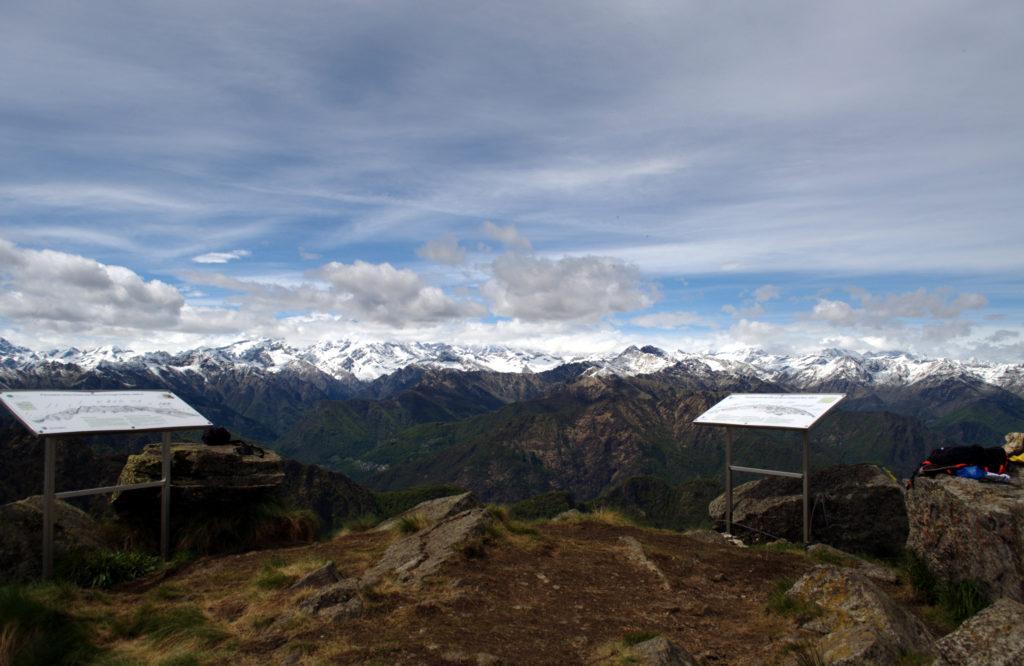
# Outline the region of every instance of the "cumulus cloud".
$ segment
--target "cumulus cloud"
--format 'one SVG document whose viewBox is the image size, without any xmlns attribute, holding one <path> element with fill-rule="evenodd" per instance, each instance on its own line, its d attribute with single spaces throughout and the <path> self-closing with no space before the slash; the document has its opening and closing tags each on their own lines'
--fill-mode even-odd
<svg viewBox="0 0 1024 666">
<path fill-rule="evenodd" d="M 491 302 L 491 310 L 496 315 L 536 321 L 553 320 L 594 320 L 614 312 L 626 312 L 644 308 L 652 304 L 658 295 L 655 289 L 644 285 L 638 268 L 613 258 L 589 256 L 585 257 L 565 257 L 557 260 L 517 254 L 505 254 L 494 261 L 492 268 L 492 278 L 481 287 L 481 291 Z"/>
<path fill-rule="evenodd" d="M 704 320 L 697 313 L 688 311 L 666 311 L 635 317 L 629 320 L 632 324 L 647 328 L 670 329 L 687 326 L 704 324 Z"/>
<path fill-rule="evenodd" d="M 178 323 L 185 301 L 180 292 L 172 286 L 159 280 L 146 280 L 125 267 L 107 265 L 76 255 L 48 250 L 29 250 L 0 239 L 0 315 L 11 321 L 35 327 L 51 328 L 70 327 L 86 331 L 101 326 L 114 326 L 128 329 L 173 327 Z"/>
<path fill-rule="evenodd" d="M 422 246 L 417 249 L 417 253 L 420 257 L 437 263 L 451 265 L 462 265 L 465 261 L 466 255 L 466 251 L 458 242 L 454 235 L 448 234 L 440 239 L 430 240 Z"/>
<path fill-rule="evenodd" d="M 490 221 L 485 221 L 482 228 L 483 232 L 490 238 L 502 243 L 510 250 L 528 252 L 532 250 L 532 244 L 526 237 L 520 234 L 515 225 L 502 226 L 494 224 Z"/>
<path fill-rule="evenodd" d="M 852 298 L 859 303 L 859 307 L 845 300 L 819 299 L 810 314 L 810 318 L 828 322 L 834 325 L 851 326 L 886 327 L 896 325 L 903 319 L 921 319 L 946 320 L 959 318 L 965 311 L 981 309 L 989 302 L 984 295 L 976 293 L 964 293 L 953 296 L 948 290 L 928 290 L 922 288 L 908 293 L 876 295 L 860 288 L 853 288 L 848 291 Z"/>
<path fill-rule="evenodd" d="M 226 252 L 212 252 L 193 257 L 192 261 L 196 263 L 205 264 L 224 264 L 234 260 L 249 256 L 251 253 L 247 250 L 234 250 Z"/>
</svg>

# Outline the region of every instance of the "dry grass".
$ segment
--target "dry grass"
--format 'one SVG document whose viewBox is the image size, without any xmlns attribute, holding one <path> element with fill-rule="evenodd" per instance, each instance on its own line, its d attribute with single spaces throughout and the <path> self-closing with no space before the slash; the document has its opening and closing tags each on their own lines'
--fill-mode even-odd
<svg viewBox="0 0 1024 666">
<path fill-rule="evenodd" d="M 0 633 L 0 666 L 13 666 L 15 654 L 19 643 L 15 626 L 9 625 L 4 627 Z"/>
<path fill-rule="evenodd" d="M 599 508 L 587 513 L 582 513 L 566 518 L 564 522 L 573 523 L 598 523 L 616 527 L 637 527 L 637 522 L 621 512 L 610 508 Z"/>
</svg>

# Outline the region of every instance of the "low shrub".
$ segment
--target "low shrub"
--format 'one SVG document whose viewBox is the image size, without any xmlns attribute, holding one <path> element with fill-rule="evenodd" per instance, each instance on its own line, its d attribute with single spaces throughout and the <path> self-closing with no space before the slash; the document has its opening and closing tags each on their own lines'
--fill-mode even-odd
<svg viewBox="0 0 1024 666">
<path fill-rule="evenodd" d="M 791 579 L 781 579 L 776 582 L 769 596 L 767 603 L 767 610 L 775 614 L 792 617 L 802 623 L 821 615 L 822 611 L 818 605 L 807 601 L 796 595 L 787 594 L 795 582 Z"/>
<path fill-rule="evenodd" d="M 83 550 L 70 553 L 60 559 L 56 564 L 56 573 L 57 577 L 82 587 L 93 588 L 109 588 L 138 578 L 157 570 L 161 564 L 160 557 L 136 551 Z"/>
</svg>

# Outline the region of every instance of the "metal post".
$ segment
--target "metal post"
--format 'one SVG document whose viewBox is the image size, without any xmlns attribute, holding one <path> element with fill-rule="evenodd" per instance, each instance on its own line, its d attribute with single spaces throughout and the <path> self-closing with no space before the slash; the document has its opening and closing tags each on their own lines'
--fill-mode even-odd
<svg viewBox="0 0 1024 666">
<path fill-rule="evenodd" d="M 161 514 L 161 557 L 166 561 L 169 557 L 169 517 L 171 494 L 171 455 L 170 451 L 171 435 L 170 431 L 164 431 L 162 435 L 161 451 L 162 469 Z"/>
<path fill-rule="evenodd" d="M 726 453 L 725 457 L 726 495 L 726 533 L 731 535 L 732 515 L 733 510 L 732 493 L 732 452 L 733 436 L 731 427 L 726 427 Z"/>
<path fill-rule="evenodd" d="M 809 509 L 809 488 L 810 480 L 809 457 L 809 430 L 803 430 L 803 450 L 802 457 L 803 479 L 803 541 L 805 545 L 810 543 L 810 537 L 811 529 Z"/>
<path fill-rule="evenodd" d="M 43 509 L 42 576 L 46 580 L 52 577 L 53 573 L 54 548 L 55 472 L 55 439 L 51 437 L 44 437 L 44 476 Z"/>
</svg>

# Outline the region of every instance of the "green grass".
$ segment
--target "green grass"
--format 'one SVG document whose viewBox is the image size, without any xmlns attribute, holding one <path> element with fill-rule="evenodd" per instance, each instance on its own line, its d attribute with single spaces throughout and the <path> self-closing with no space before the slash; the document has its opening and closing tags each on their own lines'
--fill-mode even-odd
<svg viewBox="0 0 1024 666">
<path fill-rule="evenodd" d="M 512 504 L 508 506 L 508 513 L 512 519 L 525 521 L 550 519 L 565 511 L 576 508 L 576 504 L 570 492 L 552 491 L 535 496 Z"/>
<path fill-rule="evenodd" d="M 802 623 L 821 615 L 822 611 L 818 605 L 807 601 L 796 595 L 787 594 L 795 582 L 791 579 L 781 579 L 776 582 L 769 596 L 766 608 L 769 612 L 784 616 L 791 617 Z"/>
<path fill-rule="evenodd" d="M 355 532 L 361 532 L 370 530 L 379 524 L 382 520 L 375 514 L 367 514 L 350 520 L 343 523 L 340 529 Z"/>
<path fill-rule="evenodd" d="M 638 631 L 636 632 L 629 632 L 623 637 L 622 642 L 625 646 L 630 647 L 654 638 L 658 637 L 660 634 L 656 632 L 646 631 Z"/>
<path fill-rule="evenodd" d="M 146 638 L 154 643 L 163 645 L 185 640 L 194 640 L 204 647 L 211 647 L 227 638 L 228 634 L 209 620 L 196 605 L 183 605 L 159 608 L 146 604 L 139 608 L 128 618 L 118 620 L 112 623 L 112 629 L 115 636 L 122 639 Z"/>
<path fill-rule="evenodd" d="M 76 664 L 88 662 L 99 654 L 99 650 L 90 643 L 88 630 L 80 621 L 64 611 L 70 601 L 69 596 L 73 592 L 58 585 L 8 585 L 0 587 L 0 663 L 33 666 L 47 666 L 53 664 Z"/>
<path fill-rule="evenodd" d="M 184 526 L 179 534 L 178 548 L 198 553 L 241 552 L 263 548 L 312 542 L 316 540 L 320 530 L 320 522 L 316 514 L 308 510 L 293 509 L 273 500 L 269 500 L 238 511 L 237 507 L 228 507 L 222 510 L 212 509 L 196 515 Z"/>
<path fill-rule="evenodd" d="M 156 571 L 162 565 L 159 557 L 136 551 L 82 550 L 67 555 L 57 562 L 56 571 L 57 577 L 82 587 L 95 588 L 109 588 L 135 579 Z"/>
<path fill-rule="evenodd" d="M 254 582 L 257 588 L 268 590 L 281 589 L 289 586 L 297 579 L 296 576 L 286 574 L 281 571 L 275 566 L 269 563 L 264 565 Z"/>
<path fill-rule="evenodd" d="M 925 561 L 912 552 L 907 550 L 903 563 L 904 575 L 922 601 L 936 608 L 933 617 L 941 623 L 954 628 L 990 604 L 991 600 L 986 587 L 981 583 L 974 581 L 946 581 L 939 578 L 930 570 Z"/>
<path fill-rule="evenodd" d="M 419 531 L 426 527 L 426 520 L 421 516 L 416 514 L 400 517 L 395 524 L 399 532 L 403 534 L 411 534 Z"/>
</svg>

